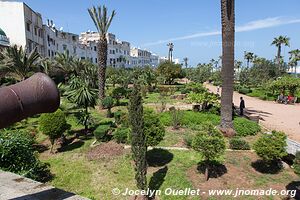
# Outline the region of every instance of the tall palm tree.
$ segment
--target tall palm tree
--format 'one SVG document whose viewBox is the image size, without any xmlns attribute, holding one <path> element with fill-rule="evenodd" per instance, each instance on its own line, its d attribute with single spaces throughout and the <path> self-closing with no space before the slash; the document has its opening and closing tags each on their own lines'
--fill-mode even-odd
<svg viewBox="0 0 300 200">
<path fill-rule="evenodd" d="M 185 68 L 189 67 L 188 66 L 188 58 L 186 57 L 184 58 L 183 59 L 183 60 L 185 64 Z"/>
<path fill-rule="evenodd" d="M 276 38 L 275 37 L 272 43 L 271 44 L 271 45 L 275 45 L 277 48 L 277 54 L 276 58 L 277 58 L 278 65 L 280 65 L 281 53 L 281 49 L 282 45 L 286 46 L 290 46 L 289 40 L 290 42 L 290 40 L 291 39 L 286 36 L 280 36 Z"/>
<path fill-rule="evenodd" d="M 105 78 L 107 63 L 107 50 L 108 48 L 106 35 L 113 19 L 116 13 L 114 9 L 109 17 L 108 15 L 106 6 L 101 7 L 99 5 L 97 9 L 95 6 L 89 9 L 88 10 L 88 11 L 96 27 L 100 37 L 98 42 L 97 44 L 98 62 L 99 68 L 98 75 L 99 95 L 99 99 L 102 100 L 105 96 L 105 86 L 106 76 Z"/>
<path fill-rule="evenodd" d="M 297 69 L 298 61 L 300 61 L 300 50 L 298 49 L 294 49 L 296 50 L 293 50 L 289 52 L 290 56 L 289 61 L 290 59 L 289 64 L 290 66 L 295 68 L 295 74 L 297 73 Z"/>
<path fill-rule="evenodd" d="M 254 58 L 254 53 L 245 51 L 244 54 L 244 59 L 247 60 L 247 67 L 249 67 L 250 62 L 252 62 Z"/>
<path fill-rule="evenodd" d="M 225 134 L 229 134 L 233 133 L 232 107 L 233 97 L 233 92 L 234 70 L 234 57 L 235 23 L 235 8 L 234 10 L 235 0 L 221 0 L 221 8 L 222 30 L 222 72 L 221 70 L 222 77 L 222 81 L 221 104 L 221 122 L 220 127 L 221 131 Z"/>
<path fill-rule="evenodd" d="M 1 57 L 4 59 L 1 59 L 2 66 L 0 69 L 0 74 L 1 76 L 5 75 L 10 76 L 18 81 L 20 81 L 24 80 L 32 74 L 33 72 L 38 71 L 38 64 L 40 56 L 36 48 L 27 55 L 22 46 L 20 47 L 19 48 L 16 44 L 14 46 L 6 48 L 2 53 L 1 51 Z"/>
</svg>

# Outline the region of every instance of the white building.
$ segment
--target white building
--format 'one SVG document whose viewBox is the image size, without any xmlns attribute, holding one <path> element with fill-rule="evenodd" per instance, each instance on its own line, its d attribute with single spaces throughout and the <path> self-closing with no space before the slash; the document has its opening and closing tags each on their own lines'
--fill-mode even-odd
<svg viewBox="0 0 300 200">
<path fill-rule="evenodd" d="M 69 52 L 70 55 L 83 59 L 89 60 L 94 63 L 98 63 L 97 46 L 97 42 L 99 39 L 99 33 L 90 31 L 82 33 L 80 35 L 64 32 L 62 28 L 58 30 L 55 26 L 52 20 L 47 20 L 47 23 L 43 25 L 42 15 L 34 11 L 28 6 L 24 2 L 0 1 L 0 26 L 5 32 L 10 39 L 11 44 L 25 47 L 27 52 L 31 52 L 36 47 L 41 56 L 45 57 L 54 58 L 57 53 Z M 128 67 L 149 65 L 156 67 L 159 63 L 159 56 L 153 54 L 149 51 L 131 47 L 129 42 L 118 40 L 114 34 L 108 33 L 106 37 L 108 42 L 108 54 L 107 65 L 117 67 Z M 2 34 L 2 38 L 7 36 Z M 13 18 L 13 22 L 9 20 Z"/>
<path fill-rule="evenodd" d="M 24 46 L 28 53 L 36 47 L 39 53 L 44 56 L 45 54 L 43 36 L 43 26 L 41 14 L 35 12 L 28 6 L 24 3 L 20 2 L 0 1 L 0 27 L 5 30 L 5 32 L 10 39 L 11 44 L 15 44 L 19 46 Z"/>
</svg>

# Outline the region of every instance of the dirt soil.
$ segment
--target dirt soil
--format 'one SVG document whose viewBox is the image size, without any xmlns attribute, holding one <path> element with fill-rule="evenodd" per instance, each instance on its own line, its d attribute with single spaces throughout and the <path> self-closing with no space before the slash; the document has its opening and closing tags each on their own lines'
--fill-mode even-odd
<svg viewBox="0 0 300 200">
<path fill-rule="evenodd" d="M 285 132 L 290 139 L 300 142 L 300 104 L 288 105 L 280 104 L 273 101 L 264 101 L 254 97 L 251 97 L 234 92 L 233 100 L 235 105 L 239 106 L 240 101 L 240 97 L 244 97 L 246 108 L 253 113 L 257 114 L 261 117 L 260 123 L 267 128 L 272 130 L 276 130 Z M 217 93 L 217 89 L 215 86 L 208 84 L 204 85 L 212 92 Z M 221 95 L 221 89 L 220 92 Z"/>
<path fill-rule="evenodd" d="M 90 160 L 95 160 L 105 158 L 109 158 L 119 156 L 124 154 L 125 152 L 123 145 L 117 143 L 112 141 L 111 141 L 107 143 L 103 143 L 97 146 L 90 149 L 87 153 L 87 158 Z"/>
<path fill-rule="evenodd" d="M 256 171 L 251 165 L 251 163 L 257 161 L 258 157 L 252 152 L 227 152 L 224 165 L 222 167 L 225 169 L 222 169 L 218 176 L 212 177 L 206 182 L 204 174 L 200 173 L 198 166 L 194 166 L 187 170 L 187 175 L 188 179 L 192 182 L 194 188 L 205 192 L 205 194 L 202 194 L 203 199 L 208 199 L 208 190 L 215 189 L 219 190 L 222 189 L 231 189 L 235 192 L 235 188 L 246 189 L 266 189 L 266 190 L 271 188 L 278 191 L 285 190 L 287 185 L 294 180 L 298 180 L 299 178 L 293 171 L 292 169 L 284 169 L 284 172 L 281 171 L 276 174 L 267 174 L 268 178 L 265 178 L 266 174 Z M 247 199 L 246 195 L 238 198 L 233 198 L 229 196 L 218 196 L 218 199 Z M 266 196 L 264 197 L 257 197 L 257 199 L 270 199 Z M 273 199 L 282 199 L 282 196 L 277 196 Z"/>
</svg>

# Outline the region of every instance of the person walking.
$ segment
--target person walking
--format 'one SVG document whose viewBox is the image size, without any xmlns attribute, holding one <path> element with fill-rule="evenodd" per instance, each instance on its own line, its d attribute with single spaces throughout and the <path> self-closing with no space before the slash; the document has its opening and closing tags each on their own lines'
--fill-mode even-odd
<svg viewBox="0 0 300 200">
<path fill-rule="evenodd" d="M 243 112 L 245 107 L 245 103 L 243 97 L 240 97 L 240 116 L 243 116 L 244 113 Z"/>
</svg>

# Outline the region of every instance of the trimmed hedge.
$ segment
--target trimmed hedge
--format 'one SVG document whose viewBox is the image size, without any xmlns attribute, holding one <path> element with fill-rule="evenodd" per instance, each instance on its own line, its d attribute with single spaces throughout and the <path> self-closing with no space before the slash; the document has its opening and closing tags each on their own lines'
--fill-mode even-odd
<svg viewBox="0 0 300 200">
<path fill-rule="evenodd" d="M 229 140 L 230 149 L 237 150 L 250 150 L 250 146 L 248 142 L 240 138 L 233 138 Z"/>
<path fill-rule="evenodd" d="M 113 134 L 113 139 L 116 140 L 117 143 L 127 143 L 128 141 L 129 134 L 131 133 L 131 129 L 130 128 L 122 127 L 117 129 L 116 129 Z"/>
<path fill-rule="evenodd" d="M 94 135 L 97 141 L 106 141 L 107 139 L 107 133 L 111 130 L 111 126 L 109 125 L 99 125 L 94 131 Z"/>
<path fill-rule="evenodd" d="M 211 122 L 215 126 L 219 125 L 220 121 L 220 116 L 219 116 L 215 114 L 199 112 L 187 111 L 182 111 L 183 113 L 183 117 L 181 121 L 182 126 L 193 127 L 200 125 L 201 126 L 207 122 Z M 236 131 L 238 136 L 244 136 L 255 135 L 261 130 L 260 126 L 256 122 L 249 120 L 245 118 L 236 117 L 234 120 L 234 128 Z M 170 112 L 165 112 L 160 114 L 160 120 L 164 126 L 172 126 L 172 118 Z"/>
<path fill-rule="evenodd" d="M 261 132 L 261 128 L 258 123 L 255 122 L 247 119 L 245 118 L 241 118 L 239 117 L 234 119 L 234 128 L 236 131 L 238 136 L 243 136 L 256 135 L 260 130 Z"/>
</svg>

